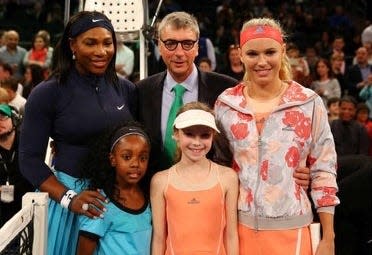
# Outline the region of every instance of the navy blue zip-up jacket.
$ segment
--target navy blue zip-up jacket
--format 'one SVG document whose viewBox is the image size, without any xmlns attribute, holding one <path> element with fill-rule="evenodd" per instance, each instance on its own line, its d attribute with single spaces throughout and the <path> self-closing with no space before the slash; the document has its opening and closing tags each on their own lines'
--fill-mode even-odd
<svg viewBox="0 0 372 255">
<path fill-rule="evenodd" d="M 19 153 L 19 163 L 21 172 L 36 188 L 53 173 L 44 162 L 49 136 L 54 140 L 58 152 L 55 157 L 55 169 L 66 173 L 74 177 L 79 177 L 78 164 L 88 151 L 88 144 L 91 138 L 99 134 L 107 128 L 127 120 L 131 120 L 136 113 L 136 106 L 137 94 L 135 85 L 128 81 L 120 79 L 118 88 L 108 84 L 103 76 L 81 75 L 74 69 L 70 74 L 65 85 L 61 85 L 53 78 L 41 83 L 33 89 L 27 101 L 21 131 Z"/>
</svg>

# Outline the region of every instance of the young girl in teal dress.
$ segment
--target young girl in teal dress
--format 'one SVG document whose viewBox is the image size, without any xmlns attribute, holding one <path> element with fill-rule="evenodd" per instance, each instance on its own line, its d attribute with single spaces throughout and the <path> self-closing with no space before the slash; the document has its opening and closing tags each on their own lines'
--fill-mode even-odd
<svg viewBox="0 0 372 255">
<path fill-rule="evenodd" d="M 97 146 L 94 146 L 82 167 L 83 178 L 89 182 L 89 189 L 95 190 L 99 189 L 104 196 L 108 197 L 110 201 L 106 206 L 106 211 L 102 217 L 96 217 L 90 218 L 84 215 L 79 218 L 79 237 L 77 250 L 77 254 L 133 254 L 150 255 L 151 228 L 151 214 L 148 196 L 144 193 L 140 183 L 141 180 L 146 173 L 150 150 L 150 142 L 147 135 L 141 127 L 136 123 L 131 123 L 114 130 L 108 138 L 104 137 L 107 142 L 98 140 Z M 87 204 L 82 206 L 86 209 L 93 205 Z"/>
</svg>

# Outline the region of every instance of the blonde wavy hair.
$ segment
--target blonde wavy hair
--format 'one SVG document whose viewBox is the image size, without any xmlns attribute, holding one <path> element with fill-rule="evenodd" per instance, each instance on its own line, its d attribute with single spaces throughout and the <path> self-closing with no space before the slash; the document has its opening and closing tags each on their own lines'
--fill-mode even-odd
<svg viewBox="0 0 372 255">
<path fill-rule="evenodd" d="M 254 26 L 269 26 L 273 28 L 278 30 L 282 35 L 284 42 L 286 38 L 287 37 L 279 22 L 273 19 L 269 18 L 254 18 L 245 22 L 242 27 L 241 32 L 242 32 L 249 27 Z M 282 80 L 292 80 L 292 75 L 291 66 L 287 54 L 284 54 L 284 56 L 282 59 L 281 64 L 281 68 L 279 71 L 279 78 Z M 243 78 L 244 81 L 249 81 L 249 77 L 247 71 L 246 71 Z"/>
</svg>

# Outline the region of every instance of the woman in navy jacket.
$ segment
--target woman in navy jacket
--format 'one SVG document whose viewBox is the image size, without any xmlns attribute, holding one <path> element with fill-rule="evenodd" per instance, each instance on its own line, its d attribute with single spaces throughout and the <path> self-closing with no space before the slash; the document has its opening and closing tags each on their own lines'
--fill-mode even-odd
<svg viewBox="0 0 372 255">
<path fill-rule="evenodd" d="M 135 86 L 128 81 L 118 79 L 115 70 L 116 39 L 114 29 L 108 18 L 103 13 L 83 11 L 72 17 L 65 28 L 63 36 L 55 49 L 53 65 L 51 77 L 33 90 L 28 99 L 20 138 L 19 161 L 22 174 L 37 188 L 43 192 L 48 192 L 50 199 L 48 211 L 49 216 L 48 239 L 48 254 L 70 254 L 75 250 L 78 231 L 76 222 L 78 214 L 83 214 L 89 217 L 103 217 L 105 198 L 97 191 L 84 191 L 76 180 L 80 177 L 78 163 L 87 153 L 89 141 L 109 127 L 131 119 L 135 112 L 136 93 Z M 56 151 L 53 171 L 44 163 L 44 159 L 49 137 L 54 140 Z"/>
</svg>

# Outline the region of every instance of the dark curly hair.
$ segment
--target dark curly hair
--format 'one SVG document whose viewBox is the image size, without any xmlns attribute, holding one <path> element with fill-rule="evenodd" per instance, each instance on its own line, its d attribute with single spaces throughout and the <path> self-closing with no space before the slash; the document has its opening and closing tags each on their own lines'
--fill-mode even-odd
<svg viewBox="0 0 372 255">
<path fill-rule="evenodd" d="M 148 133 L 140 123 L 133 121 L 122 123 L 114 127 L 107 130 L 100 135 L 97 136 L 89 142 L 89 152 L 85 158 L 80 162 L 79 167 L 81 176 L 80 177 L 79 182 L 83 183 L 87 188 L 93 190 L 102 189 L 109 198 L 115 198 L 118 194 L 118 190 L 116 187 L 116 173 L 115 168 L 111 166 L 109 157 L 111 146 L 111 141 L 116 132 L 123 127 L 128 126 L 141 128 L 146 133 Z M 148 188 L 144 186 L 142 179 L 139 184 L 141 189 L 145 193 L 145 197 L 149 198 L 148 192 Z"/>
</svg>

